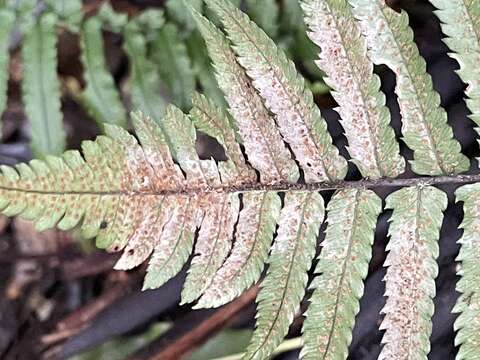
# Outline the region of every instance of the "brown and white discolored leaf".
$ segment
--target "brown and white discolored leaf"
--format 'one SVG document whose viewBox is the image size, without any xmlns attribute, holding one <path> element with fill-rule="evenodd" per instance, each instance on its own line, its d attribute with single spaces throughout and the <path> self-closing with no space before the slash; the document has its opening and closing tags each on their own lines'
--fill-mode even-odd
<svg viewBox="0 0 480 360">
<path fill-rule="evenodd" d="M 398 96 L 398 102 L 402 117 L 402 126 L 403 140 L 414 152 L 414 159 L 410 161 L 413 171 L 419 174 L 428 175 L 443 175 L 457 173 L 465 171 L 469 168 L 469 162 L 467 157 L 461 154 L 461 148 L 459 142 L 453 138 L 453 132 L 447 121 L 447 113 L 440 105 L 440 96 L 433 88 L 432 79 L 426 71 L 426 62 L 420 55 L 415 43 L 412 29 L 408 26 L 409 20 L 406 12 L 398 13 L 386 5 L 385 0 L 348 0 L 353 7 L 353 13 L 358 18 L 369 47 L 369 55 L 376 64 L 384 64 L 391 68 L 397 78 L 395 91 Z"/>
<path fill-rule="evenodd" d="M 480 62 L 480 3 L 476 0 L 429 0 L 436 9 L 435 13 L 440 20 L 442 32 L 447 36 L 444 41 L 451 51 L 449 55 L 457 61 L 461 68 L 457 72 L 460 77 L 467 85 L 465 92 L 467 105 L 471 113 L 469 117 L 480 127 L 480 68 L 478 65 Z M 480 131 L 477 126 L 477 133 Z"/>
<path fill-rule="evenodd" d="M 389 231 L 390 241 L 385 249 L 389 252 L 384 264 L 388 269 L 385 277 L 386 287 L 385 294 L 387 300 L 382 312 L 385 316 L 379 329 L 386 330 L 382 340 L 384 344 L 379 359 L 426 359 L 430 349 L 429 337 L 432 329 L 431 318 L 434 312 L 433 298 L 435 294 L 435 279 L 438 273 L 438 266 L 436 262 L 439 250 L 438 242 L 440 229 L 443 218 L 443 212 L 447 205 L 447 195 L 442 191 L 430 186 L 419 185 L 398 190 L 387 197 L 387 208 L 393 209 Z"/>
<path fill-rule="evenodd" d="M 204 292 L 196 307 L 217 307 L 231 301 L 259 279 L 265 263 L 275 230 L 276 222 L 281 208 L 280 197 L 274 192 L 261 191 L 263 192 L 243 193 L 243 208 L 240 213 L 235 236 L 235 244 L 229 257 L 215 275 L 210 285 Z"/>
<path fill-rule="evenodd" d="M 169 222 L 177 207 L 182 207 L 175 204 L 176 200 L 169 197 L 160 197 L 152 195 L 146 196 L 142 199 L 142 208 L 146 211 L 142 211 L 143 217 L 137 227 L 135 227 L 133 235 L 129 237 L 128 244 L 125 248 L 121 257 L 115 265 L 115 269 L 120 270 L 129 270 L 141 264 L 151 255 L 158 237 L 161 235 L 165 224 Z"/>
<path fill-rule="evenodd" d="M 171 215 L 167 223 L 164 224 L 161 234 L 156 240 L 154 246 L 154 252 L 150 259 L 145 277 L 143 289 L 151 289 L 158 288 L 180 271 L 188 259 L 192 251 L 195 232 L 196 228 L 200 226 L 199 219 L 199 213 L 201 209 L 197 208 L 198 204 L 198 197 L 182 197 L 170 196 L 177 205 Z"/>
<path fill-rule="evenodd" d="M 283 141 L 275 122 L 266 109 L 261 98 L 252 86 L 251 80 L 247 76 L 244 69 L 238 63 L 227 39 L 214 25 L 201 15 L 192 10 L 193 15 L 204 38 L 215 68 L 217 81 L 225 96 L 229 109 L 238 127 L 241 140 L 244 143 L 249 162 L 260 172 L 261 181 L 267 183 L 275 181 L 295 182 L 299 176 L 298 169 Z"/>
<path fill-rule="evenodd" d="M 142 114 L 141 112 L 132 113 L 132 121 L 141 144 L 146 158 L 153 170 L 154 179 L 152 182 L 157 190 L 170 189 L 174 190 L 186 185 L 184 183 L 185 179 L 178 165 L 175 164 L 172 158 L 170 150 L 164 134 L 162 132 L 161 128 L 154 123 L 151 118 Z M 170 176 L 161 176 L 166 173 Z"/>
<path fill-rule="evenodd" d="M 317 266 L 313 294 L 305 323 L 303 356 L 313 359 L 346 359 L 354 320 L 368 267 L 376 217 L 381 210 L 381 198 L 363 187 L 419 183 L 424 180 L 365 180 L 359 183 L 337 181 L 345 176 L 347 165 L 335 147 L 311 94 L 292 63 L 262 31 L 228 1 L 206 0 L 225 24 L 229 40 L 207 20 L 195 13 L 217 68 L 217 78 L 228 99 L 233 121 L 203 96 L 196 95 L 191 113 L 187 116 L 176 107 L 169 107 L 164 118 L 152 120 L 137 113 L 132 120 L 139 140 L 120 127 L 106 126 L 107 135 L 84 143 L 82 152 L 70 151 L 59 157 L 49 157 L 13 167 L 0 166 L 0 210 L 11 216 L 19 214 L 34 221 L 38 228 L 57 226 L 63 229 L 80 228 L 86 237 L 97 237 L 98 245 L 110 251 L 124 250 L 116 268 L 130 269 L 149 259 L 144 289 L 152 289 L 162 285 L 182 269 L 194 251 L 182 296 L 184 302 L 199 300 L 196 307 L 219 306 L 231 300 L 260 278 L 266 258 L 269 266 L 257 300 L 258 310 L 256 328 L 243 359 L 269 359 L 288 331 L 289 326 L 298 312 L 308 279 L 308 271 L 315 253 L 318 232 L 324 216 L 323 200 L 316 189 L 342 188 L 330 200 L 327 234 Z M 429 186 L 419 185 L 394 192 L 386 202 L 393 211 L 386 280 L 385 333 L 381 359 L 425 359 L 428 353 L 435 284 L 438 233 L 447 198 L 441 191 Z M 376 76 L 372 74 L 372 64 L 366 56 L 366 47 L 349 1 L 354 5 L 368 0 L 304 0 L 304 6 L 314 39 L 323 49 L 319 62 L 326 70 L 340 108 L 352 155 L 364 175 L 373 178 L 398 175 L 403 168 Z M 458 355 L 466 359 L 478 345 L 473 335 L 478 327 L 477 296 L 468 289 L 475 277 L 472 227 L 472 212 L 479 210 L 466 200 L 474 192 L 460 194 L 466 205 L 465 239 L 462 243 L 459 312 L 457 343 L 463 344 Z M 214 137 L 224 148 L 228 161 L 202 160 L 196 150 L 196 130 Z M 402 27 L 406 17 L 395 16 L 383 23 Z M 400 29 L 406 52 L 411 51 L 411 39 Z M 429 184 L 450 181 L 443 177 L 426 180 Z M 457 177 L 456 181 L 468 181 L 476 177 Z M 451 137 L 442 124 L 438 131 Z M 297 184 L 300 175 L 297 160 L 304 176 Z M 156 107 L 152 97 L 147 105 Z"/>
<path fill-rule="evenodd" d="M 319 68 L 326 73 L 325 82 L 333 89 L 332 94 L 339 106 L 337 110 L 341 117 L 341 121 L 349 144 L 348 149 L 353 161 L 359 169 L 363 176 L 372 178 L 389 177 L 395 177 L 404 171 L 405 162 L 399 153 L 399 146 L 393 130 L 390 126 L 390 115 L 385 103 L 385 96 L 380 91 L 380 81 L 377 75 L 373 73 L 373 64 L 367 56 L 367 48 L 365 39 L 361 36 L 361 31 L 354 18 L 347 1 L 329 0 L 303 0 L 302 5 L 305 15 L 305 21 L 310 30 L 309 35 L 310 39 L 321 48 L 319 58 L 316 62 Z"/>
<path fill-rule="evenodd" d="M 186 174 L 186 178 L 191 186 L 210 186 L 219 185 L 220 181 L 220 176 L 215 161 L 211 160 L 200 160 L 195 146 L 196 134 L 194 125 L 188 117 L 179 109 L 173 106 L 168 106 L 162 122 L 162 128 L 168 143 L 174 159 L 179 163 L 182 169 Z"/>
<path fill-rule="evenodd" d="M 319 182 L 344 178 L 347 167 L 345 159 L 339 155 L 338 150 L 334 147 L 325 121 L 321 116 L 320 111 L 314 103 L 312 94 L 306 87 L 304 79 L 296 71 L 295 66 L 265 33 L 243 13 L 228 1 L 218 0 L 206 0 L 207 5 L 221 18 L 231 40 L 239 62 L 253 81 L 253 85 L 264 99 L 266 107 L 275 115 L 276 122 L 284 139 L 288 143 L 303 171 L 307 182 Z"/>
<path fill-rule="evenodd" d="M 195 255 L 191 263 L 182 293 L 182 303 L 187 303 L 196 300 L 205 290 L 211 283 L 216 272 L 221 266 L 231 250 L 234 228 L 238 218 L 239 210 L 239 198 L 237 193 L 223 194 L 217 194 L 213 193 L 202 198 L 200 201 L 205 212 L 202 221 L 195 249 Z"/>
</svg>

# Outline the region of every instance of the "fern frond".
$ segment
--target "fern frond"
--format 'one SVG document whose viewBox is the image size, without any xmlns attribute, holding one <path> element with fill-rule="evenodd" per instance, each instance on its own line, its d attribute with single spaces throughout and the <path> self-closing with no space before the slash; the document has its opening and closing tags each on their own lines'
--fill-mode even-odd
<svg viewBox="0 0 480 360">
<path fill-rule="evenodd" d="M 429 337 L 432 329 L 431 318 L 434 312 L 435 280 L 439 270 L 436 261 L 439 251 L 438 242 L 440 229 L 443 218 L 443 212 L 447 205 L 447 197 L 444 192 L 433 187 L 420 185 L 401 189 L 388 196 L 386 200 L 387 208 L 393 209 L 389 233 L 391 239 L 385 250 L 389 251 L 384 265 L 388 268 L 385 276 L 387 301 L 382 311 L 385 315 L 380 328 L 386 330 L 383 339 L 384 346 L 378 359 L 388 359 L 395 358 L 399 354 L 408 359 L 426 359 L 430 349 Z"/>
<path fill-rule="evenodd" d="M 406 12 L 397 13 L 386 5 L 384 0 L 349 0 L 352 5 L 355 16 L 360 20 L 360 24 L 366 37 L 371 57 L 376 64 L 385 64 L 393 70 L 397 77 L 396 91 L 402 117 L 402 126 L 403 140 L 414 152 L 414 159 L 411 163 L 413 171 L 419 174 L 428 175 L 455 174 L 469 169 L 469 161 L 467 157 L 461 154 L 459 142 L 453 138 L 453 132 L 447 121 L 447 113 L 440 105 L 440 96 L 433 88 L 431 77 L 426 71 L 426 62 L 420 55 L 413 38 L 413 31 L 408 25 L 408 16 Z"/>
<path fill-rule="evenodd" d="M 105 61 L 102 31 L 102 23 L 98 18 L 93 17 L 88 19 L 83 23 L 80 35 L 80 43 L 82 51 L 81 59 L 84 70 L 84 76 L 86 83 L 86 87 L 79 98 L 91 115 L 97 122 L 100 125 L 107 123 L 115 124 L 124 127 L 128 124 L 125 110 L 121 101 L 119 92 L 116 87 L 112 76 L 108 70 Z"/>
<path fill-rule="evenodd" d="M 449 55 L 456 60 L 460 64 L 460 68 L 457 72 L 461 78 L 468 86 L 465 92 L 467 96 L 466 102 L 468 107 L 471 112 L 470 118 L 480 127 L 480 69 L 478 65 L 480 61 L 480 2 L 473 0 L 429 0 L 438 10 L 435 12 L 441 22 L 441 26 L 443 33 L 448 36 L 444 41 L 453 52 Z M 477 126 L 477 132 L 480 132 Z"/>
<path fill-rule="evenodd" d="M 2 24 L 0 28 L 0 115 L 3 114 L 5 108 L 7 103 L 7 96 L 8 86 L 10 54 L 9 50 L 10 38 L 13 25 L 15 20 L 15 16 L 13 12 L 7 9 L 0 9 L 0 24 Z"/>
<path fill-rule="evenodd" d="M 303 340 L 302 359 L 346 359 L 348 354 L 348 346 L 351 341 L 355 317 L 359 310 L 359 300 L 363 293 L 363 280 L 367 275 L 377 218 L 382 209 L 381 199 L 372 191 L 352 189 L 340 191 L 333 196 L 328 205 L 326 237 L 322 244 L 322 250 L 315 271 L 317 275 L 312 284 L 314 289 L 306 315 L 303 327 Z"/>
<path fill-rule="evenodd" d="M 380 91 L 380 81 L 377 75 L 373 73 L 373 63 L 366 56 L 367 49 L 365 40 L 347 2 L 335 0 L 303 0 L 302 5 L 305 15 L 305 21 L 310 30 L 309 35 L 313 42 L 321 48 L 320 58 L 316 62 L 319 68 L 325 72 L 327 76 L 324 80 L 333 90 L 332 95 L 339 105 L 337 110 L 341 117 L 341 122 L 349 143 L 348 149 L 353 161 L 359 169 L 363 176 L 372 178 L 389 177 L 395 177 L 404 171 L 405 160 L 399 155 L 399 148 L 393 129 L 389 126 L 390 114 L 385 105 L 385 96 Z"/>
<path fill-rule="evenodd" d="M 57 67 L 56 44 L 57 38 L 55 26 L 58 18 L 53 14 L 47 13 L 38 18 L 36 23 L 30 26 L 24 37 L 22 48 L 23 72 L 22 93 L 27 115 L 31 125 L 31 146 L 35 155 L 40 156 L 47 154 L 61 154 L 65 147 L 65 133 L 63 128 L 60 98 L 59 82 L 57 76 Z"/>
<path fill-rule="evenodd" d="M 123 31 L 124 39 L 124 49 L 129 59 L 130 65 L 130 75 L 129 82 L 132 101 L 134 108 L 141 110 L 153 119 L 161 119 L 164 114 L 166 105 L 164 100 L 161 95 L 161 91 L 160 79 L 156 67 L 153 63 L 147 56 L 147 51 L 146 40 L 135 21 L 130 21 L 125 27 Z"/>
<path fill-rule="evenodd" d="M 298 169 L 283 141 L 273 118 L 271 118 L 260 97 L 252 87 L 251 82 L 237 61 L 225 36 L 206 19 L 197 13 L 192 12 L 206 43 L 209 53 L 213 60 L 218 84 L 226 96 L 226 100 L 230 107 L 230 111 L 238 126 L 241 139 L 245 146 L 249 161 L 260 173 L 263 182 L 279 181 L 294 182 L 299 178 Z"/>
<path fill-rule="evenodd" d="M 461 360 L 479 359 L 480 357 L 480 320 L 480 288 L 479 290 L 480 269 L 478 265 L 478 260 L 480 256 L 480 234 L 478 230 L 480 226 L 480 217 L 478 216 L 480 208 L 480 184 L 473 184 L 461 187 L 456 192 L 456 200 L 463 202 L 464 216 L 461 226 L 463 233 L 462 238 L 458 241 L 461 246 L 459 254 L 456 260 L 460 262 L 457 274 L 461 277 L 457 284 L 456 289 L 461 294 L 452 312 L 460 313 L 454 324 L 454 328 L 457 332 L 455 339 L 455 345 L 460 347 L 456 359 Z"/>
<path fill-rule="evenodd" d="M 152 50 L 152 60 L 156 62 L 161 78 L 171 92 L 173 103 L 183 109 L 188 109 L 191 105 L 191 96 L 195 89 L 195 78 L 190 59 L 188 55 L 186 46 L 179 36 L 179 30 L 173 23 L 168 23 L 158 32 L 153 43 Z"/>
<path fill-rule="evenodd" d="M 377 218 L 382 210 L 382 199 L 368 188 L 404 187 L 387 196 L 387 207 L 393 210 L 387 256 L 385 317 L 380 328 L 385 331 L 380 359 L 426 359 L 429 352 L 440 228 L 447 203 L 447 194 L 431 185 L 480 181 L 480 174 L 392 179 L 405 169 L 379 86 L 366 46 L 375 62 L 391 66 L 399 79 L 397 87 L 407 144 L 414 150 L 413 170 L 427 175 L 450 174 L 466 170 L 469 164 L 455 141 L 407 24 L 407 16 L 390 11 L 382 0 L 302 0 L 312 39 L 322 48 L 318 64 L 327 74 L 347 135 L 352 157 L 366 179 L 356 182 L 343 180 L 348 164 L 334 147 L 327 126 L 295 66 L 270 38 L 229 0 L 205 0 L 225 25 L 226 35 L 202 15 L 203 1 L 197 0 L 190 7 L 195 25 L 182 2 L 169 1 L 169 16 L 187 28 L 184 47 L 174 25 L 165 25 L 162 10 L 147 11 L 128 21 L 106 6 L 103 14 L 85 21 L 82 36 L 87 83 L 83 96 L 91 101 L 104 125 L 105 135 L 82 143 L 82 152 L 71 151 L 11 167 L 0 165 L 0 212 L 9 216 L 19 215 L 34 221 L 36 228 L 80 229 L 85 237 L 96 237 L 97 247 L 123 252 L 114 268 L 128 270 L 149 261 L 143 289 L 157 288 L 179 273 L 191 259 L 182 294 L 182 303 L 197 301 L 193 308 L 220 306 L 235 298 L 260 279 L 266 263 L 268 267 L 257 298 L 256 328 L 243 359 L 262 360 L 269 358 L 286 335 L 303 298 L 324 212 L 324 203 L 319 191 L 338 189 L 329 202 L 326 234 L 312 284 L 313 291 L 303 328 L 304 347 L 300 355 L 307 359 L 346 359 L 368 269 Z M 28 29 L 22 53 L 25 62 L 24 97 L 34 128 L 41 121 L 54 121 L 46 133 L 61 127 L 60 96 L 56 75 L 55 36 L 56 16 L 46 11 L 34 25 L 26 14 L 21 29 Z M 465 215 L 461 245 L 458 289 L 462 294 L 454 310 L 461 313 L 456 323 L 459 359 L 478 358 L 480 322 L 477 259 L 480 255 L 480 219 L 480 186 L 470 185 L 457 190 L 457 198 L 464 203 Z M 145 111 L 131 114 L 136 137 L 121 127 L 127 121 L 111 75 L 106 70 L 101 41 L 101 22 L 122 33 L 131 68 L 130 85 L 132 105 Z M 206 92 L 213 94 L 218 105 L 204 95 L 194 94 L 190 114 L 172 105 L 165 107 L 161 78 L 148 50 L 154 40 L 157 62 L 181 61 L 159 71 L 181 105 L 188 108 L 187 91 L 194 90 L 193 74 Z M 225 151 L 226 161 L 202 160 L 197 150 L 197 130 L 215 138 Z M 477 27 L 480 9 L 465 0 L 459 13 L 474 15 L 467 20 Z M 303 41 L 300 47 L 316 58 L 318 49 L 303 45 L 305 24 L 297 24 L 293 38 Z M 465 45 L 461 72 L 467 70 L 476 48 Z M 43 141 L 59 154 L 64 145 L 44 137 Z M 285 0 L 283 4 L 301 17 L 300 4 Z M 8 61 L 0 57 L 0 92 L 4 73 Z M 182 89 L 173 87 L 172 76 L 182 76 Z M 213 75 L 225 95 L 230 114 L 226 112 L 224 101 Z M 472 98 L 476 97 L 476 79 L 469 86 Z M 275 1 L 248 4 L 278 7 Z M 1 29 L 0 35 L 7 43 L 9 30 Z M 193 56 L 191 65 L 185 61 L 187 50 Z M 216 70 L 212 72 L 207 47 Z M 26 0 L 32 14 L 35 3 Z M 32 134 L 46 136 L 43 128 Z M 171 47 L 159 54 L 164 45 Z M 200 41 L 200 31 L 207 43 Z"/>
<path fill-rule="evenodd" d="M 343 178 L 346 173 L 346 160 L 339 155 L 338 150 L 334 147 L 325 122 L 313 101 L 313 97 L 310 91 L 306 88 L 304 79 L 298 74 L 293 63 L 286 56 L 264 32 L 243 13 L 228 1 L 214 0 L 206 0 L 207 4 L 222 20 L 238 56 L 238 60 L 253 80 L 253 84 L 265 101 L 266 107 L 276 115 L 276 121 L 284 139 L 290 146 L 305 174 L 306 182 L 324 181 Z"/>
<path fill-rule="evenodd" d="M 285 197 L 285 204 L 280 214 L 278 234 L 274 243 L 268 260 L 269 268 L 257 298 L 256 328 L 243 359 L 255 359 L 262 360 L 269 357 L 285 336 L 304 295 L 308 277 L 307 273 L 315 254 L 316 241 L 320 226 L 323 221 L 324 213 L 323 198 L 316 192 L 288 192 Z"/>
</svg>

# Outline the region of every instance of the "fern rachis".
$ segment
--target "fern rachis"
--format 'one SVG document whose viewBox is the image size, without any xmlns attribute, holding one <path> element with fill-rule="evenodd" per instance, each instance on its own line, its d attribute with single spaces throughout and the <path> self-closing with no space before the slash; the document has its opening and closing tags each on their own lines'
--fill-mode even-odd
<svg viewBox="0 0 480 360">
<path fill-rule="evenodd" d="M 174 107 L 155 103 L 144 88 L 156 86 L 158 78 L 145 78 L 142 69 L 151 69 L 149 62 L 134 62 L 134 102 L 146 103 L 149 114 L 135 113 L 132 118 L 138 140 L 121 127 L 105 125 L 105 135 L 83 143 L 83 156 L 76 150 L 13 167 L 1 166 L 0 203 L 3 213 L 12 216 L 18 214 L 35 221 L 39 229 L 57 226 L 65 230 L 80 226 L 86 237 L 97 237 L 97 246 L 123 253 L 115 268 L 128 270 L 149 259 L 144 289 L 159 287 L 179 272 L 194 252 L 182 294 L 182 302 L 196 302 L 196 307 L 219 307 L 237 296 L 260 279 L 264 266 L 268 265 L 257 300 L 257 325 L 244 359 L 268 359 L 284 338 L 306 292 L 308 273 L 315 255 L 318 232 L 324 220 L 324 200 L 318 191 L 336 190 L 326 207 L 326 235 L 318 255 L 310 300 L 303 327 L 304 359 L 346 359 L 368 267 L 377 218 L 382 211 L 381 198 L 373 191 L 379 187 L 398 187 L 386 199 L 386 208 L 391 209 L 390 242 L 387 248 L 386 302 L 381 328 L 385 331 L 380 359 L 427 359 L 437 265 L 439 231 L 448 199 L 434 184 L 480 182 L 480 175 L 458 175 L 467 169 L 468 159 L 461 153 L 412 38 L 404 14 L 393 13 L 382 0 L 302 0 L 310 38 L 322 49 L 317 63 L 332 90 L 347 137 L 352 161 L 366 179 L 359 181 L 344 181 L 347 163 L 336 148 L 309 90 L 287 57 L 259 27 L 228 1 L 204 0 L 224 24 L 226 34 L 193 9 L 191 13 L 207 43 L 219 83 L 229 106 L 229 115 L 204 96 L 195 93 L 189 115 Z M 462 263 L 458 288 L 462 293 L 455 311 L 461 312 L 457 324 L 461 359 L 477 357 L 479 318 L 478 280 L 473 255 L 478 253 L 479 190 L 476 184 L 459 188 L 457 198 L 465 203 L 464 233 L 459 259 Z M 412 170 L 419 175 L 444 175 L 435 177 L 396 178 L 405 168 L 373 66 L 374 61 L 392 67 L 399 80 L 396 88 L 404 121 L 403 134 L 406 143 L 414 152 Z M 201 160 L 195 147 L 197 129 L 212 136 L 224 147 L 227 161 Z M 136 51 L 144 52 L 144 41 L 133 24 L 126 28 L 126 49 L 132 58 Z M 466 60 L 461 63 L 463 73 L 474 73 Z M 457 57 L 462 59 L 471 55 L 459 46 Z M 474 95 L 477 83 L 472 81 L 468 91 Z M 419 112 L 415 113 L 406 108 L 410 101 Z M 367 17 L 362 6 L 373 9 Z M 448 26 L 449 16 L 441 10 Z M 297 181 L 302 173 L 306 182 Z"/>
</svg>

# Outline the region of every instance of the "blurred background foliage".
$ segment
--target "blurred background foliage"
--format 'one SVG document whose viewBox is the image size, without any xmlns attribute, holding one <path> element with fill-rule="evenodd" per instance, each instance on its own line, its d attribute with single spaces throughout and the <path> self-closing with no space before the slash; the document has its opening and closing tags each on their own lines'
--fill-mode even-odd
<svg viewBox="0 0 480 360">
<path fill-rule="evenodd" d="M 0 114 L 7 108 L 10 53 L 19 50 L 19 55 L 14 59 L 20 68 L 21 95 L 28 126 L 26 133 L 34 157 L 42 157 L 48 154 L 59 154 L 72 145 L 68 140 L 71 135 L 63 121 L 66 116 L 62 111 L 66 97 L 82 107 L 88 115 L 88 121 L 96 122 L 101 133 L 102 123 L 112 123 L 128 128 L 128 112 L 139 109 L 159 121 L 167 103 L 173 103 L 187 112 L 191 105 L 191 94 L 197 89 L 215 101 L 220 106 L 225 107 L 225 101 L 216 83 L 204 43 L 182 0 L 152 1 L 150 6 L 144 8 L 132 6 L 124 1 L 38 0 L 3 0 L 0 4 L 0 44 Z M 314 93 L 322 93 L 326 91 L 320 72 L 313 63 L 317 51 L 307 37 L 298 0 L 233 0 L 244 10 L 285 50 L 308 80 Z M 69 46 L 79 60 L 79 68 L 72 74 L 70 69 L 62 73 L 62 40 L 66 36 L 74 43 Z M 213 22 L 218 22 L 200 0 L 189 0 L 190 5 L 206 15 Z M 106 44 L 105 37 L 113 37 L 117 46 L 114 64 L 108 53 L 110 44 Z"/>
</svg>

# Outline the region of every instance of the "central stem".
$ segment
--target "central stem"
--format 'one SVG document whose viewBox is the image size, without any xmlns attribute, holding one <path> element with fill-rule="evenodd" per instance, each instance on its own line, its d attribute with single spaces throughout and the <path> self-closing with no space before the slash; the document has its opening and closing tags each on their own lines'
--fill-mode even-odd
<svg viewBox="0 0 480 360">
<path fill-rule="evenodd" d="M 24 189 L 14 187 L 0 186 L 0 192 L 5 191 L 11 191 L 45 195 L 89 195 L 116 196 L 121 195 L 138 196 L 157 195 L 161 196 L 178 195 L 191 195 L 209 193 L 226 193 L 260 191 L 277 191 L 281 192 L 292 191 L 321 191 L 347 189 L 375 189 L 385 187 L 401 187 L 423 185 L 464 184 L 480 182 L 480 174 L 472 174 L 468 175 L 460 175 L 429 177 L 425 176 L 412 178 L 397 178 L 365 179 L 353 181 L 349 180 L 345 180 L 330 182 L 306 183 L 281 183 L 263 184 L 258 182 L 250 183 L 242 183 L 234 185 L 225 185 L 213 187 L 204 187 L 180 189 L 160 190 L 131 191 L 127 190 L 107 191 L 93 191 L 89 190 L 81 191 L 65 191 Z"/>
</svg>

